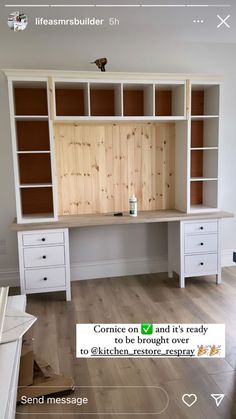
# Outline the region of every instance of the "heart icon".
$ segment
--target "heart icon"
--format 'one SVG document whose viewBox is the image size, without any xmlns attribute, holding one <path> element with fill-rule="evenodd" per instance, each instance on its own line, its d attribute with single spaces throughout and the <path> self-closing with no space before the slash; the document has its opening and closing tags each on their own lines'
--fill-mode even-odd
<svg viewBox="0 0 236 419">
<path fill-rule="evenodd" d="M 196 400 L 197 402 L 197 398 L 196 394 L 187 394 L 187 393 L 183 395 L 182 398 L 183 403 L 184 403 L 189 407 L 190 407 L 195 404 Z"/>
</svg>

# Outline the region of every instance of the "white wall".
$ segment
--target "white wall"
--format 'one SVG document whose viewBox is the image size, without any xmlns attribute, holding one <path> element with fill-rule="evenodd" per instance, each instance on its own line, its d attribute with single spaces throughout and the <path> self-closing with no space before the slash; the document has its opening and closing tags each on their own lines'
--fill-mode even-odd
<svg viewBox="0 0 236 419">
<path fill-rule="evenodd" d="M 222 152 L 220 164 L 222 183 L 220 202 L 222 209 L 236 213 L 236 195 L 235 191 L 236 169 L 235 159 L 236 153 L 236 123 L 235 115 L 236 93 L 236 44 L 184 42 L 174 43 L 156 37 L 153 28 L 149 33 L 144 30 L 133 33 L 131 27 L 129 37 L 127 31 L 117 31 L 104 35 L 101 31 L 94 36 L 87 30 L 79 36 L 71 30 L 57 31 L 51 28 L 51 33 L 36 32 L 32 29 L 28 33 L 16 34 L 9 31 L 4 34 L 5 40 L 0 40 L 0 68 L 41 68 L 81 70 L 91 70 L 90 60 L 103 55 L 109 57 L 109 70 L 114 71 L 183 72 L 222 74 L 225 80 L 222 92 L 222 119 L 221 130 Z M 71 231 L 71 260 L 74 267 L 74 275 L 82 276 L 87 277 L 107 274 L 141 272 L 143 266 L 150 270 L 156 270 L 159 262 L 160 270 L 165 269 L 166 241 L 166 225 L 138 225 L 134 226 L 85 228 Z M 0 256 L 0 278 L 17 278 L 17 255 L 16 234 L 10 230 L 10 226 L 15 214 L 14 192 L 7 93 L 5 79 L 0 77 L 0 124 L 1 128 L 0 147 L 0 241 L 6 238 L 7 254 Z M 230 261 L 232 249 L 236 249 L 236 219 L 223 221 L 223 236 L 222 245 L 225 257 Z M 100 263 L 105 260 L 105 265 Z"/>
</svg>

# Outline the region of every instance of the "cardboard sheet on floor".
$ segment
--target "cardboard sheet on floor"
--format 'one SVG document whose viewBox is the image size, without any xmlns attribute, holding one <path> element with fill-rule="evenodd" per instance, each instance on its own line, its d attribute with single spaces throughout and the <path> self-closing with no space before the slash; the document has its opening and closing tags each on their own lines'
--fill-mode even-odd
<svg viewBox="0 0 236 419">
<path fill-rule="evenodd" d="M 34 366 L 34 355 L 33 351 L 32 344 L 27 342 L 22 345 L 21 357 L 20 362 L 19 383 L 20 386 L 26 386 L 31 385 L 33 384 Z"/>
</svg>

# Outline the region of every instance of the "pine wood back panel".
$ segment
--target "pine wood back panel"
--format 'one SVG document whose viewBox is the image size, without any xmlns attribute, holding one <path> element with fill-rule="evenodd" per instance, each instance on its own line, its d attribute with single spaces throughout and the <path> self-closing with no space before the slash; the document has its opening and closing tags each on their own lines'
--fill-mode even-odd
<svg viewBox="0 0 236 419">
<path fill-rule="evenodd" d="M 60 123 L 54 125 L 57 174 L 57 180 L 59 204 L 59 215 L 107 213 L 119 211 L 128 211 L 130 197 L 134 192 L 138 198 L 138 211 L 148 210 L 169 209 L 174 208 L 174 183 L 175 127 L 173 123 L 145 124 L 116 124 L 94 125 Z"/>
</svg>

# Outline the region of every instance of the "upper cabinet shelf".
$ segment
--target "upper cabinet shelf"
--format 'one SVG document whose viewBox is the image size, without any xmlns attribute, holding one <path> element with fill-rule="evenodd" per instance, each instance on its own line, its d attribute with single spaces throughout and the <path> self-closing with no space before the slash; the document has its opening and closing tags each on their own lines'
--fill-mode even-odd
<svg viewBox="0 0 236 419">
<path fill-rule="evenodd" d="M 15 116 L 48 116 L 47 93 L 47 82 L 39 82 L 35 81 L 31 83 L 29 82 L 15 82 L 13 88 L 14 94 L 14 98 Z"/>
<path fill-rule="evenodd" d="M 124 82 L 102 81 L 70 81 L 54 80 L 54 97 L 55 120 L 93 120 L 105 119 L 124 120 L 128 119 L 161 120 L 171 120 L 186 119 L 186 95 L 185 82 L 183 81 L 161 83 L 153 82 L 134 82 L 128 81 Z"/>
<path fill-rule="evenodd" d="M 55 100 L 56 116 L 74 116 L 76 117 L 81 116 L 89 116 L 88 95 L 88 83 L 59 82 L 55 82 Z"/>
<path fill-rule="evenodd" d="M 95 83 L 91 83 L 89 92 L 90 94 L 90 117 L 113 117 L 122 115 L 121 104 L 121 84 L 117 83 L 118 84 Z"/>
<path fill-rule="evenodd" d="M 160 117 L 185 117 L 185 86 L 184 82 L 179 84 L 156 84 L 155 89 L 155 116 Z"/>
<path fill-rule="evenodd" d="M 142 117 L 146 116 L 153 117 L 153 84 L 136 84 L 126 83 L 123 87 L 123 117 Z"/>
<path fill-rule="evenodd" d="M 214 117 L 219 115 L 219 85 L 213 84 L 207 85 L 209 84 L 200 85 L 202 84 L 192 84 L 191 95 L 191 115 L 194 119 L 200 117 Z"/>
<path fill-rule="evenodd" d="M 8 74 L 9 97 L 16 194 L 17 218 L 18 222 L 27 223 L 34 221 L 55 220 L 61 215 L 81 213 L 126 211 L 130 194 L 134 192 L 138 198 L 138 205 L 144 210 L 174 208 L 188 213 L 200 211 L 218 210 L 219 206 L 219 195 L 218 191 L 220 177 L 218 160 L 220 149 L 219 132 L 220 84 L 215 77 L 162 74 L 77 73 L 59 72 L 44 72 L 36 76 L 24 70 L 23 73 Z"/>
</svg>

